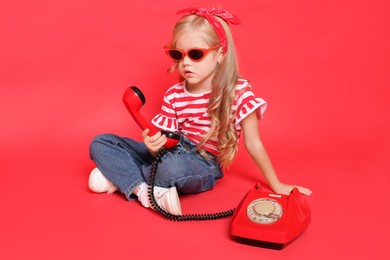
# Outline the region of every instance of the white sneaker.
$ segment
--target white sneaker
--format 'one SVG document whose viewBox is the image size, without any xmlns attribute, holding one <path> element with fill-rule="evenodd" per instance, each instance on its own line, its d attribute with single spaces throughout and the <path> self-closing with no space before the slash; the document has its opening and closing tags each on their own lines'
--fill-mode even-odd
<svg viewBox="0 0 390 260">
<path fill-rule="evenodd" d="M 110 194 L 116 191 L 116 187 L 107 179 L 105 178 L 98 168 L 94 168 L 91 172 L 89 178 L 89 189 L 97 193 L 102 193 L 106 192 Z"/>
<path fill-rule="evenodd" d="M 164 209 L 170 213 L 174 215 L 182 215 L 182 211 L 180 202 L 176 187 L 166 188 L 155 186 L 154 189 L 154 196 L 157 203 L 160 207 Z M 138 193 L 138 199 L 144 207 L 148 208 L 150 205 L 148 195 L 148 190 L 149 186 L 142 184 Z"/>
<path fill-rule="evenodd" d="M 180 202 L 178 194 L 175 186 L 174 186 L 170 188 L 164 188 L 155 186 L 154 189 L 154 194 L 156 201 L 158 205 L 166 210 L 170 213 L 174 215 L 182 215 L 182 211 Z"/>
</svg>

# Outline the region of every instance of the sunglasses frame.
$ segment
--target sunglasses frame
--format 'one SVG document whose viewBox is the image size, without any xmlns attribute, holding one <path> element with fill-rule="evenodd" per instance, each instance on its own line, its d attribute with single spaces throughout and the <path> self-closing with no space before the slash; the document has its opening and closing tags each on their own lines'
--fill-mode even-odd
<svg viewBox="0 0 390 260">
<path fill-rule="evenodd" d="M 191 61 L 195 62 L 199 62 L 203 60 L 207 55 L 210 52 L 221 46 L 220 44 L 219 44 L 207 49 L 201 48 L 193 48 L 187 51 L 183 51 L 179 49 L 174 48 L 170 49 L 166 49 L 165 51 L 168 56 L 176 62 L 179 62 L 183 60 L 186 55 Z M 201 51 L 203 52 L 203 56 L 199 59 L 194 59 L 189 56 L 188 53 L 195 50 L 196 51 Z M 178 60 L 173 58 L 170 54 L 170 51 L 177 51 L 181 53 L 182 55 L 181 59 Z"/>
</svg>

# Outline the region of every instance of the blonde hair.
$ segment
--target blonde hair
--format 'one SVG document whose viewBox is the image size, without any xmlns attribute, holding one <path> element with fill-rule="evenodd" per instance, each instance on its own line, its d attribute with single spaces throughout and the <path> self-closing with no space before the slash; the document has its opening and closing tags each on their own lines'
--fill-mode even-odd
<svg viewBox="0 0 390 260">
<path fill-rule="evenodd" d="M 227 40 L 227 50 L 222 61 L 218 66 L 212 80 L 212 89 L 208 109 L 209 116 L 211 117 L 211 129 L 202 139 L 198 145 L 198 149 L 203 155 L 208 157 L 201 147 L 205 143 L 212 137 L 216 137 L 218 141 L 217 149 L 219 150 L 218 161 L 223 168 L 227 167 L 234 159 L 238 150 L 238 135 L 234 128 L 233 121 L 235 117 L 235 111 L 232 110 L 235 96 L 236 83 L 239 78 L 239 72 L 236 54 L 235 47 L 230 29 L 227 23 L 218 17 L 225 31 Z M 221 43 L 220 42 L 217 35 L 209 23 L 205 18 L 195 15 L 190 15 L 184 17 L 177 22 L 173 30 L 173 36 L 169 46 L 174 48 L 177 41 L 186 30 L 200 30 L 208 36 L 205 40 L 211 47 Z M 168 70 L 172 72 L 177 69 L 177 64 Z"/>
</svg>

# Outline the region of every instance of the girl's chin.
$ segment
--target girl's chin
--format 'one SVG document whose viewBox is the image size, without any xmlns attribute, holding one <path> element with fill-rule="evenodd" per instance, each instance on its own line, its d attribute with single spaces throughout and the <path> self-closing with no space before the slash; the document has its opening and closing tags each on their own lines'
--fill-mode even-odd
<svg viewBox="0 0 390 260">
<path fill-rule="evenodd" d="M 195 86 L 199 84 L 199 81 L 194 78 L 188 77 L 183 78 L 187 81 L 186 82 L 187 86 Z"/>
<path fill-rule="evenodd" d="M 188 82 L 186 83 L 193 84 L 197 84 L 198 82 L 199 81 L 194 78 L 188 77 L 183 78 Z"/>
</svg>

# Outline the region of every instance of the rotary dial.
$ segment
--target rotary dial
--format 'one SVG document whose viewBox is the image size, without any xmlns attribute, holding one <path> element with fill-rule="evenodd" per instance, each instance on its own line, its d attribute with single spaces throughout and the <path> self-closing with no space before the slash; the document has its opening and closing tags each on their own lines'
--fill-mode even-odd
<svg viewBox="0 0 390 260">
<path fill-rule="evenodd" d="M 249 219 L 256 223 L 265 224 L 269 224 L 273 223 L 279 219 L 280 219 L 283 213 L 283 210 L 281 205 L 276 200 L 265 198 L 260 198 L 253 201 L 248 205 L 247 210 L 247 215 Z"/>
</svg>

